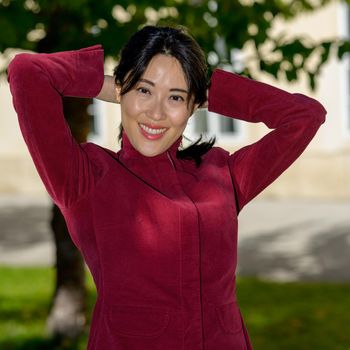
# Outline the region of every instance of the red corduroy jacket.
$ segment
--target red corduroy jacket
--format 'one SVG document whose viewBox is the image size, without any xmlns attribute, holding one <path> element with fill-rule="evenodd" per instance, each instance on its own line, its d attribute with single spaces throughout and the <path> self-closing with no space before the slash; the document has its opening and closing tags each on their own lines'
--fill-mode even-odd
<svg viewBox="0 0 350 350">
<path fill-rule="evenodd" d="M 16 56 L 9 67 L 9 81 L 22 132 L 38 171 L 50 195 L 60 208 L 66 220 L 73 240 L 82 253 L 92 273 L 98 292 L 91 328 L 88 349 L 105 350 L 246 350 L 252 348 L 236 301 L 237 214 L 247 203 L 280 175 L 304 150 L 325 118 L 326 111 L 317 101 L 300 94 L 291 94 L 271 86 L 220 70 L 213 72 L 209 94 L 209 110 L 231 117 L 251 122 L 263 122 L 273 130 L 257 142 L 243 148 L 231 155 L 227 151 L 215 147 L 205 154 L 201 166 L 197 168 L 192 160 L 177 160 L 176 153 L 180 140 L 164 153 L 152 158 L 144 157 L 134 149 L 124 134 L 121 149 L 118 154 L 91 143 L 76 144 L 63 117 L 61 96 L 95 97 L 103 85 L 103 50 L 99 45 L 85 49 L 51 54 L 23 54 Z"/>
</svg>

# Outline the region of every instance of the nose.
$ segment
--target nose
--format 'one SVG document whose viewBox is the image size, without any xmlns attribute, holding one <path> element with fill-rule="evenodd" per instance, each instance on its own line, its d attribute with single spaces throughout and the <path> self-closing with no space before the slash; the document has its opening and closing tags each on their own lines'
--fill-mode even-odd
<svg viewBox="0 0 350 350">
<path fill-rule="evenodd" d="M 162 101 L 158 99 L 154 99 L 151 104 L 150 104 L 148 109 L 147 114 L 149 118 L 155 121 L 159 121 L 165 119 L 165 110 L 163 106 Z"/>
</svg>

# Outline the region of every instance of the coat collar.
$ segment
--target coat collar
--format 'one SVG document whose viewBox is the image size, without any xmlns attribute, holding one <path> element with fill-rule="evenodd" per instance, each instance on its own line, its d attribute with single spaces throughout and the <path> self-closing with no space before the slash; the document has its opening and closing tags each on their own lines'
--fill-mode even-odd
<svg viewBox="0 0 350 350">
<path fill-rule="evenodd" d="M 122 139 L 122 146 L 119 155 L 119 160 L 126 168 L 147 185 L 168 198 L 174 198 L 178 196 L 179 190 L 179 186 L 177 176 L 177 172 L 180 161 L 176 157 L 176 153 L 180 144 L 182 139 L 181 137 L 166 151 L 154 157 L 147 157 L 138 152 L 133 146 L 123 130 Z"/>
</svg>

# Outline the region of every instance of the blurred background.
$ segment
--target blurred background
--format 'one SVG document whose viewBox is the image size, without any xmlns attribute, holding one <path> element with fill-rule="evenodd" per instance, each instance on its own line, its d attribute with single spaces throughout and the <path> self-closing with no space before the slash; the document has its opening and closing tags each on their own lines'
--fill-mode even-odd
<svg viewBox="0 0 350 350">
<path fill-rule="evenodd" d="M 20 133 L 16 115 L 12 105 L 6 73 L 7 65 L 17 52 L 49 52 L 76 49 L 99 43 L 105 48 L 105 73 L 111 75 L 118 58 L 119 50 L 131 34 L 146 24 L 185 25 L 205 50 L 211 71 L 217 67 L 253 78 L 293 92 L 302 92 L 319 100 L 328 111 L 327 120 L 302 156 L 278 179 L 240 213 L 239 262 L 239 299 L 255 349 L 315 349 L 350 350 L 349 314 L 350 300 L 350 87 L 349 54 L 350 14 L 348 1 L 335 0 L 240 0 L 157 0 L 149 1 L 69 0 L 0 0 L 0 281 L 0 349 L 84 349 L 95 292 L 91 279 L 79 254 L 70 240 L 63 218 L 48 197 L 35 169 Z M 64 98 L 64 114 L 78 142 L 92 141 L 114 150 L 119 148 L 118 139 L 120 116 L 118 106 L 94 100 Z M 217 137 L 217 145 L 232 152 L 259 139 L 269 131 L 262 125 L 244 123 L 201 110 L 189 124 L 185 135 L 193 141 L 201 134 Z"/>
</svg>

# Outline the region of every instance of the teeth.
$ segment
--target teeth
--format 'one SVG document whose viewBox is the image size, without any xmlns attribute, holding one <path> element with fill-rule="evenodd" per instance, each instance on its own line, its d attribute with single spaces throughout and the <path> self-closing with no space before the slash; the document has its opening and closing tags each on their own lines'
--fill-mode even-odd
<svg viewBox="0 0 350 350">
<path fill-rule="evenodd" d="M 157 135 L 155 134 L 160 134 L 166 131 L 166 128 L 156 129 L 151 128 L 146 126 L 147 125 L 141 124 L 140 123 L 140 127 L 148 133 L 150 134 Z"/>
</svg>

